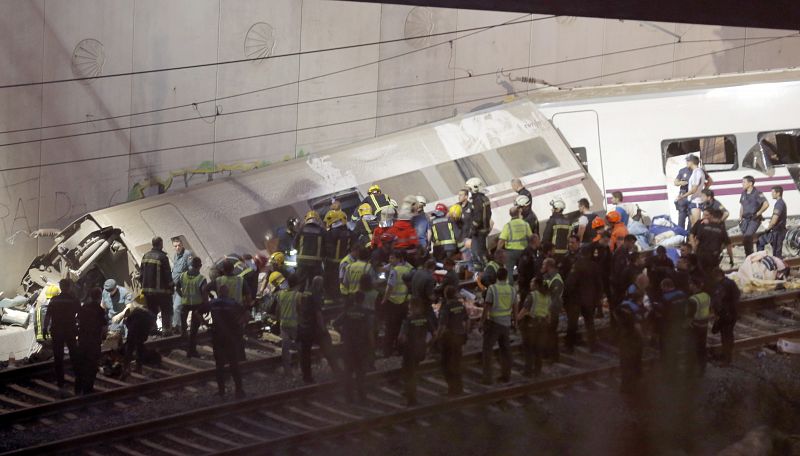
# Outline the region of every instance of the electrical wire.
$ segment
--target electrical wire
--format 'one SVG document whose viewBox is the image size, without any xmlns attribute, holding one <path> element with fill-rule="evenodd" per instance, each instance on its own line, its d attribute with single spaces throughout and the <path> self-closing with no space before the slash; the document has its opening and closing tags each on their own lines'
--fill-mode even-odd
<svg viewBox="0 0 800 456">
<path fill-rule="evenodd" d="M 518 94 L 520 90 L 510 94 L 487 96 L 450 103 L 405 111 L 325 124 L 286 130 L 232 138 L 208 141 L 198 143 L 145 150 L 112 155 L 48 163 L 44 165 L 33 165 L 4 168 L 0 172 L 37 168 L 43 166 L 52 166 L 77 163 L 136 155 L 206 146 L 267 137 L 284 134 L 361 122 L 438 109 L 482 101 L 491 100 Z M 791 34 L 771 38 L 756 42 L 681 58 L 627 69 L 610 73 L 598 75 L 591 77 L 559 82 L 553 86 L 561 86 L 611 76 L 634 72 L 655 67 L 717 54 L 734 50 L 746 48 L 798 35 Z M 550 87 L 539 87 L 522 91 L 524 93 L 528 93 L 549 88 Z"/>
<path fill-rule="evenodd" d="M 374 61 L 314 76 L 241 93 L 178 105 L 101 118 L 56 124 L 44 126 L 1 131 L 0 134 L 12 133 L 83 124 L 91 122 L 97 122 L 150 114 L 200 105 L 254 94 L 340 74 L 399 58 L 467 38 L 486 31 L 501 27 L 529 23 L 551 19 L 558 16 L 548 16 L 524 20 L 520 19 L 531 15 L 526 14 L 502 23 L 489 26 L 475 27 L 472 32 L 443 41 L 395 55 L 378 59 Z M 399 39 L 397 41 L 404 41 L 408 39 L 419 39 L 420 37 Z M 462 32 L 439 32 L 450 35 Z M 362 46 L 372 46 L 377 43 L 370 43 Z M 354 47 L 363 45 L 351 45 Z"/>
<path fill-rule="evenodd" d="M 215 113 L 206 115 L 199 114 L 198 105 L 192 105 L 197 115 L 184 118 L 120 127 L 34 139 L 0 143 L 0 147 L 21 145 L 39 142 L 58 140 L 128 130 L 192 121 L 200 119 L 209 124 L 214 123 L 217 117 L 299 106 L 300 105 L 374 94 L 451 82 L 476 77 L 489 76 L 497 73 L 497 71 L 482 73 L 473 73 L 463 76 L 372 90 L 308 100 L 246 109 L 235 111 L 223 112 L 221 106 L 217 105 Z M 652 49 L 677 44 L 672 42 L 668 42 L 579 57 L 513 68 L 500 69 L 507 78 L 513 71 L 526 70 L 620 54 Z M 679 44 L 704 43 L 726 41 L 733 41 L 729 39 L 704 39 L 699 40 L 684 41 Z M 782 38 L 800 38 L 800 35 L 790 35 Z M 523 78 L 519 82 L 544 82 L 529 80 Z M 773 37 L 760 37 L 747 40 L 768 39 Z M 510 79 L 514 81 L 518 79 Z"/>
</svg>

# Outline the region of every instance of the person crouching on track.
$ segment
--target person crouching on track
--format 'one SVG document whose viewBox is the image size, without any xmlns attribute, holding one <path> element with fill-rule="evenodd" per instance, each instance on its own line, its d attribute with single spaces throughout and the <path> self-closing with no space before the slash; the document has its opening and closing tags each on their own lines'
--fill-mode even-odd
<svg viewBox="0 0 800 456">
<path fill-rule="evenodd" d="M 367 400 L 364 384 L 368 359 L 368 352 L 367 347 L 369 339 L 368 311 L 363 307 L 364 296 L 363 292 L 358 291 L 346 297 L 344 311 L 333 323 L 334 327 L 341 332 L 343 345 L 344 371 L 344 379 L 345 397 L 348 402 L 353 402 L 354 389 L 361 401 Z"/>
<path fill-rule="evenodd" d="M 498 343 L 501 365 L 501 376 L 497 379 L 502 382 L 510 381 L 511 368 L 510 333 L 512 309 L 516 306 L 516 291 L 506 280 L 509 272 L 504 268 L 500 268 L 497 272 L 497 282 L 491 285 L 487 290 L 482 320 L 484 325 L 483 334 L 482 360 L 483 366 L 483 384 L 492 384 L 492 376 L 493 346 Z"/>
<path fill-rule="evenodd" d="M 642 323 L 644 312 L 643 302 L 644 294 L 637 290 L 626 298 L 614 311 L 618 324 L 618 340 L 620 353 L 621 391 L 627 393 L 634 392 L 642 373 L 642 358 L 643 348 Z"/>
<path fill-rule="evenodd" d="M 216 367 L 216 375 L 219 396 L 225 396 L 225 379 L 224 374 L 225 364 L 229 366 L 234 383 L 237 399 L 245 396 L 239 366 L 238 351 L 242 341 L 242 327 L 240 323 L 245 310 L 244 306 L 230 297 L 227 285 L 221 285 L 217 290 L 219 297 L 203 305 L 203 310 L 210 312 L 212 319 L 211 329 L 212 343 Z"/>
<path fill-rule="evenodd" d="M 457 297 L 457 287 L 447 286 L 444 291 L 445 302 L 439 314 L 439 325 L 436 338 L 441 341 L 441 361 L 444 376 L 448 384 L 448 395 L 455 396 L 463 393 L 462 373 L 461 371 L 462 347 L 465 343 L 468 330 L 468 319 L 466 307 Z"/>
<path fill-rule="evenodd" d="M 427 335 L 433 335 L 435 330 L 433 321 L 425 303 L 418 298 L 413 297 L 410 302 L 410 311 L 402 326 L 399 338 L 400 343 L 403 348 L 403 357 L 402 368 L 405 387 L 405 396 L 407 400 L 407 405 L 412 406 L 417 404 L 416 395 L 417 371 L 418 365 L 425 357 L 427 349 Z"/>
<path fill-rule="evenodd" d="M 188 343 L 186 357 L 195 357 L 200 356 L 196 350 L 196 336 L 202 321 L 202 317 L 197 310 L 199 305 L 207 301 L 207 291 L 206 293 L 207 282 L 204 276 L 199 272 L 202 265 L 202 260 L 198 257 L 193 257 L 190 264 L 190 268 L 179 276 L 176 285 L 176 291 L 181 296 L 180 325 L 183 337 L 186 338 L 188 333 Z M 191 327 L 187 326 L 189 319 L 191 319 Z"/>
<path fill-rule="evenodd" d="M 101 346 L 108 324 L 107 311 L 101 306 L 102 292 L 101 288 L 92 288 L 89 293 L 88 298 L 78 312 L 78 358 L 72 361 L 76 374 L 76 393 L 81 394 L 89 394 L 94 392 L 94 385 L 97 373 L 97 369 L 101 354 Z"/>
<path fill-rule="evenodd" d="M 546 347 L 549 330 L 550 312 L 550 299 L 547 287 L 541 277 L 534 277 L 530 283 L 530 291 L 517 315 L 517 320 L 523 341 L 523 347 L 525 359 L 525 364 L 523 375 L 530 377 L 540 375 L 542 366 L 542 358 Z"/>
</svg>

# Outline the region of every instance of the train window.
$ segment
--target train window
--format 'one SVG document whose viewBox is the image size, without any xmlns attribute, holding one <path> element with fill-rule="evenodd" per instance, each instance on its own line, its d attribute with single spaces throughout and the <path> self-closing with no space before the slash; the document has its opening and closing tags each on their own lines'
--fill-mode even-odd
<svg viewBox="0 0 800 456">
<path fill-rule="evenodd" d="M 577 147 L 572 149 L 573 153 L 586 171 L 588 171 L 588 162 L 587 151 L 585 147 Z"/>
<path fill-rule="evenodd" d="M 285 229 L 287 220 L 293 217 L 297 217 L 301 223 L 305 214 L 301 214 L 294 206 L 288 205 L 241 218 L 240 222 L 245 230 L 248 234 L 255 245 L 260 249 L 265 248 L 270 251 L 274 251 L 277 245 L 278 229 Z"/>
<path fill-rule="evenodd" d="M 377 182 L 381 188 L 382 192 L 390 197 L 400 204 L 405 196 L 410 195 L 419 195 L 423 196 L 429 200 L 434 201 L 438 199 L 436 193 L 433 189 L 425 176 L 419 171 L 410 172 Z"/>
<path fill-rule="evenodd" d="M 731 135 L 724 135 L 722 136 L 700 137 L 695 138 L 673 139 L 662 141 L 662 145 L 663 161 L 666 166 L 666 160 L 671 157 L 680 156 L 692 153 L 699 154 L 699 157 L 702 162 L 705 169 L 709 171 L 718 171 L 735 169 L 737 166 L 737 149 L 735 136 Z"/>
<path fill-rule="evenodd" d="M 488 186 L 494 185 L 500 182 L 499 178 L 485 156 L 481 154 L 478 154 L 453 161 L 446 162 L 436 165 L 436 171 L 440 174 L 452 193 L 456 194 L 460 189 L 464 188 L 466 180 L 472 177 L 480 177 L 485 183 Z"/>
<path fill-rule="evenodd" d="M 765 157 L 768 162 L 768 166 L 776 166 L 800 163 L 800 128 L 793 130 L 786 130 L 758 133 L 758 140 Z"/>
<path fill-rule="evenodd" d="M 521 176 L 533 174 L 547 170 L 559 166 L 559 162 L 543 138 L 539 137 L 498 148 L 497 151 L 510 170 Z"/>
</svg>

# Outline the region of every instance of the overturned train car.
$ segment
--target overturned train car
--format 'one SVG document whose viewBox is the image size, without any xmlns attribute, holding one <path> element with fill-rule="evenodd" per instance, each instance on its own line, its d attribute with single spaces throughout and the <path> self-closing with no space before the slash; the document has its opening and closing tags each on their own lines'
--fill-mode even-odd
<svg viewBox="0 0 800 456">
<path fill-rule="evenodd" d="M 569 211 L 576 211 L 578 198 L 588 197 L 597 211 L 603 208 L 603 195 L 561 136 L 530 101 L 522 100 L 399 132 L 209 183 L 92 212 L 77 220 L 59 234 L 52 249 L 34 260 L 20 285 L 27 296 L 46 284 L 65 277 L 81 280 L 87 285 L 101 284 L 106 277 L 136 288 L 139 262 L 154 236 L 182 238 L 186 247 L 202 258 L 205 268 L 231 252 L 243 253 L 274 250 L 277 227 L 283 226 L 289 217 L 301 217 L 311 208 L 324 214 L 332 197 L 337 197 L 347 212 L 354 210 L 371 184 L 376 183 L 391 197 L 400 199 L 409 194 L 425 196 L 429 202 L 454 203 L 466 179 L 475 176 L 483 178 L 493 207 L 495 232 L 506 223 L 516 194 L 510 187 L 510 179 L 518 176 L 534 197 L 533 208 L 542 220 L 550 213 L 549 201 L 562 197 Z"/>
</svg>

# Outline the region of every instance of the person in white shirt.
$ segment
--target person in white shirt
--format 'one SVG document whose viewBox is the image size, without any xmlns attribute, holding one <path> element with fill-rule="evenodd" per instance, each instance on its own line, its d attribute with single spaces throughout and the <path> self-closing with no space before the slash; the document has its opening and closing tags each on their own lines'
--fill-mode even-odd
<svg viewBox="0 0 800 456">
<path fill-rule="evenodd" d="M 690 215 L 691 226 L 698 222 L 701 216 L 702 192 L 705 188 L 706 176 L 705 172 L 698 166 L 700 162 L 698 157 L 694 155 L 690 155 L 687 159 L 687 165 L 692 172 L 688 182 L 688 190 L 677 197 L 676 201 L 686 198 L 689 201 Z"/>
</svg>

